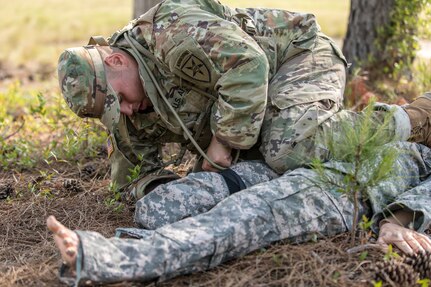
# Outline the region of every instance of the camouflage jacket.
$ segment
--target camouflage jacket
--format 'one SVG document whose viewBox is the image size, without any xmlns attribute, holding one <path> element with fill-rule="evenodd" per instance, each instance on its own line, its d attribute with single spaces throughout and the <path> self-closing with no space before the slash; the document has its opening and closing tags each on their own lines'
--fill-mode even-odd
<svg viewBox="0 0 431 287">
<path fill-rule="evenodd" d="M 268 83 L 281 64 L 294 55 L 306 49 L 311 50 L 316 36 L 320 29 L 313 15 L 296 13 L 272 9 L 232 9 L 215 0 L 166 0 L 110 37 L 110 45 L 122 48 L 134 55 L 131 43 L 138 48 L 155 79 L 140 65 L 141 76 L 147 93 L 153 105 L 153 109 L 144 114 L 137 114 L 131 117 L 123 117 L 117 133 L 112 136 L 116 148 L 112 157 L 113 179 L 120 181 L 127 169 L 143 160 L 145 165 L 141 172 L 147 172 L 161 166 L 159 147 L 162 143 L 171 142 L 187 143 L 187 139 L 177 119 L 166 103 L 161 99 L 157 84 L 185 125 L 200 139 L 199 145 L 205 148 L 214 134 L 219 140 L 236 149 L 248 149 L 254 145 L 258 138 L 267 102 Z"/>
</svg>

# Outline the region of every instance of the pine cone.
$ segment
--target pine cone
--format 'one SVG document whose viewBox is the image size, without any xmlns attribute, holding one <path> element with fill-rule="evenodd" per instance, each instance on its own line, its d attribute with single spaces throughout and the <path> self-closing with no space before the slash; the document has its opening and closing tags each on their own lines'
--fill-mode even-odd
<svg viewBox="0 0 431 287">
<path fill-rule="evenodd" d="M 391 260 L 389 261 L 377 262 L 374 268 L 375 275 L 374 276 L 374 280 L 378 282 L 379 281 L 385 282 L 391 285 L 396 284 L 399 286 L 415 286 L 416 283 L 419 277 L 419 275 L 411 266 L 406 264 L 401 261 L 397 260 Z"/>
<path fill-rule="evenodd" d="M 74 192 L 76 193 L 84 191 L 84 190 L 81 184 L 78 180 L 74 179 L 65 179 L 63 183 L 63 187 L 68 191 Z"/>
<path fill-rule="evenodd" d="M 7 183 L 5 184 L 0 184 L 0 199 L 5 199 L 13 193 L 14 189 L 11 183 Z"/>
<path fill-rule="evenodd" d="M 81 173 L 81 177 L 84 178 L 90 178 L 94 176 L 96 172 L 96 167 L 92 164 L 88 164 L 82 168 Z"/>
<path fill-rule="evenodd" d="M 423 252 L 421 252 L 417 254 L 408 256 L 404 259 L 404 263 L 409 265 L 418 273 L 419 273 L 421 279 L 425 279 L 426 278 L 431 279 L 431 252 L 427 251 Z"/>
</svg>

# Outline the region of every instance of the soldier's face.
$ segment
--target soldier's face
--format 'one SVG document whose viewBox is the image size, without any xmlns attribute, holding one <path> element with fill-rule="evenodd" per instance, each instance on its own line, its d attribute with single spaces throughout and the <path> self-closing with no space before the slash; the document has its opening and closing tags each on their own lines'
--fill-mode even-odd
<svg viewBox="0 0 431 287">
<path fill-rule="evenodd" d="M 127 81 L 126 83 L 122 83 L 117 91 L 117 95 L 119 99 L 120 105 L 120 112 L 124 114 L 129 116 L 134 115 L 132 114 L 141 110 L 146 109 L 144 98 L 145 98 L 144 93 L 142 89 L 142 86 L 140 87 L 131 81 Z"/>
<path fill-rule="evenodd" d="M 118 94 L 120 102 L 120 112 L 128 116 L 132 116 L 135 112 L 136 113 L 146 110 L 149 105 L 150 107 L 150 102 L 148 98 L 145 97 L 145 98 L 141 100 L 137 100 L 133 99 L 135 96 L 135 94 L 130 95 L 126 94 Z"/>
<path fill-rule="evenodd" d="M 130 77 L 124 81 L 111 84 L 113 87 L 113 89 L 117 91 L 117 95 L 120 103 L 120 112 L 128 116 L 132 116 L 133 114 L 138 112 L 143 111 L 151 104 L 149 100 L 146 96 L 142 84 L 138 81 L 130 81 Z"/>
<path fill-rule="evenodd" d="M 108 71 L 106 75 L 108 81 L 112 88 L 117 94 L 120 104 L 120 112 L 128 116 L 132 116 L 133 114 L 145 110 L 151 103 L 146 95 L 139 73 L 138 65 L 134 58 L 125 52 L 111 52 L 104 60 L 105 66 Z"/>
<path fill-rule="evenodd" d="M 146 95 L 143 85 L 140 80 L 138 68 L 136 62 L 132 61 L 133 62 L 126 62 L 127 64 L 115 67 L 116 72 L 109 77 L 108 75 L 108 80 L 112 88 L 116 91 L 120 104 L 120 112 L 128 116 L 132 116 L 133 114 L 145 110 L 151 103 Z"/>
</svg>

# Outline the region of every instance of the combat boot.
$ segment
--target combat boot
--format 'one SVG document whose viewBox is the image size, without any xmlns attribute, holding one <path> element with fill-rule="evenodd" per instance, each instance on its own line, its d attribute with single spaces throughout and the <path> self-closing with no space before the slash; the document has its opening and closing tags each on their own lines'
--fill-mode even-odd
<svg viewBox="0 0 431 287">
<path fill-rule="evenodd" d="M 410 104 L 402 108 L 407 112 L 410 119 L 411 127 L 411 135 L 408 141 L 416 142 L 431 147 L 431 93 L 425 93 L 424 95 L 419 97 Z"/>
</svg>

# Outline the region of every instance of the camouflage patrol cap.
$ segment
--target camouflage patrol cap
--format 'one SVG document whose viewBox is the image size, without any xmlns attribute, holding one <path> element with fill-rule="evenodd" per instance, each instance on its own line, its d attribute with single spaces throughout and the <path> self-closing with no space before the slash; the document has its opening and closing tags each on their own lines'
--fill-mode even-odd
<svg viewBox="0 0 431 287">
<path fill-rule="evenodd" d="M 102 57 L 94 44 L 89 46 L 70 48 L 65 50 L 59 57 L 58 69 L 59 83 L 61 90 L 63 96 L 70 109 L 80 117 L 84 117 L 99 118 L 104 125 L 111 131 L 118 122 L 120 117 L 120 106 L 118 98 L 115 92 L 107 81 Z"/>
</svg>

